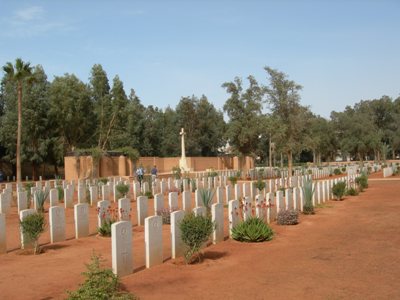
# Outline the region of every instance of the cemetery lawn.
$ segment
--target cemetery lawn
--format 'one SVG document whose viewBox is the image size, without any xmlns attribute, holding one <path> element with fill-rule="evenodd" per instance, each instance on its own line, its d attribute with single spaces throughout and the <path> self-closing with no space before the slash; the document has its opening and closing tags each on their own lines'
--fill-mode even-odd
<svg viewBox="0 0 400 300">
<path fill-rule="evenodd" d="M 133 253 L 135 273 L 121 279 L 125 288 L 142 299 L 400 299 L 400 290 L 398 282 L 400 275 L 400 179 L 395 180 L 369 180 L 370 187 L 358 196 L 346 196 L 344 201 L 329 201 L 329 208 L 316 208 L 316 215 L 301 216 L 299 226 L 272 226 L 276 233 L 272 241 L 260 244 L 244 244 L 230 240 L 205 248 L 205 259 L 201 264 L 186 266 L 179 260 L 170 260 L 170 248 L 169 226 L 164 226 L 163 231 L 165 263 L 149 269 L 144 269 L 144 236 L 143 227 L 133 226 Z M 45 252 L 37 256 L 22 255 L 18 249 L 19 239 L 15 211 L 7 219 L 7 240 L 9 252 L 0 256 L 0 299 L 66 299 L 65 290 L 76 289 L 83 279 L 80 273 L 86 270 L 84 263 L 88 263 L 93 250 L 103 255 L 106 266 L 111 267 L 111 239 L 96 236 L 94 231 L 96 218 L 92 213 L 90 218 L 91 236 L 77 240 L 73 238 L 73 226 L 70 208 L 67 212 L 67 241 L 50 245 L 47 231 L 41 239 Z M 225 233 L 227 236 L 227 224 L 225 224 Z"/>
</svg>

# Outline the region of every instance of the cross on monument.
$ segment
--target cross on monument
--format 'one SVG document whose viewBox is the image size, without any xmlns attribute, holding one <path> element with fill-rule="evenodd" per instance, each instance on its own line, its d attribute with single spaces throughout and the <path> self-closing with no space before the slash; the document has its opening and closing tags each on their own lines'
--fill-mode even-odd
<svg viewBox="0 0 400 300">
<path fill-rule="evenodd" d="M 181 159 L 185 158 L 186 157 L 185 154 L 185 144 L 184 137 L 186 133 L 184 132 L 184 128 L 181 128 L 180 134 L 181 136 Z"/>
<path fill-rule="evenodd" d="M 185 171 L 189 171 L 189 169 L 187 165 L 186 157 L 185 152 L 185 142 L 184 137 L 186 133 L 185 134 L 184 128 L 181 128 L 180 134 L 181 138 L 181 158 L 179 161 L 179 166 L 181 170 L 185 172 Z"/>
</svg>

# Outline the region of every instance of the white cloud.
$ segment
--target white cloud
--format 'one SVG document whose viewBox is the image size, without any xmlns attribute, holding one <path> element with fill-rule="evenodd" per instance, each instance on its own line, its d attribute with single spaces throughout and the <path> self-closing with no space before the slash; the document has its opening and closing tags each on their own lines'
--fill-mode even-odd
<svg viewBox="0 0 400 300">
<path fill-rule="evenodd" d="M 27 22 L 35 20 L 39 20 L 43 17 L 45 12 L 43 8 L 38 6 L 31 6 L 33 7 L 24 8 L 16 11 L 14 15 L 14 21 L 21 22 Z"/>
<path fill-rule="evenodd" d="M 32 37 L 45 34 L 47 33 L 73 30 L 74 28 L 71 24 L 60 20 L 54 20 L 50 19 L 43 8 L 39 6 L 31 6 L 29 7 L 21 8 L 13 13 L 11 17 L 2 20 L 2 23 L 5 24 L 5 30 L 0 31 L 0 36 L 9 37 Z"/>
</svg>

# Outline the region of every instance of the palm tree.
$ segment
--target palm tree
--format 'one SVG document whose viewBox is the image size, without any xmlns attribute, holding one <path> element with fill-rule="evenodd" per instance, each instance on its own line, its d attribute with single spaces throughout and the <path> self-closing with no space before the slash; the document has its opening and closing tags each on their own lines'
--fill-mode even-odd
<svg viewBox="0 0 400 300">
<path fill-rule="evenodd" d="M 18 57 L 15 62 L 15 67 L 9 62 L 2 68 L 7 75 L 7 80 L 17 82 L 18 110 L 18 119 L 17 134 L 16 157 L 16 161 L 17 183 L 21 182 L 21 140 L 22 118 L 22 98 L 23 82 L 32 75 L 32 68 L 29 62 L 25 63 Z"/>
</svg>

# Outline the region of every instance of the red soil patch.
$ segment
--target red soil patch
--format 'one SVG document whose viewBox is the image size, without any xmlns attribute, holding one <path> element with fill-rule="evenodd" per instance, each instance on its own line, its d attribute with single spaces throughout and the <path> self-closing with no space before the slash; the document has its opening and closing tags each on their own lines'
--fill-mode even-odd
<svg viewBox="0 0 400 300">
<path fill-rule="evenodd" d="M 298 226 L 273 226 L 276 234 L 272 241 L 259 244 L 244 244 L 230 240 L 209 247 L 204 250 L 205 260 L 200 264 L 186 266 L 180 260 L 170 260 L 170 247 L 169 226 L 164 226 L 164 251 L 165 263 L 150 269 L 144 269 L 144 229 L 135 226 L 133 230 L 133 249 L 135 273 L 122 279 L 125 288 L 143 299 L 347 299 L 400 299 L 400 289 L 397 282 L 400 277 L 400 197 L 400 180 L 380 181 L 371 180 L 368 190 L 356 197 L 346 197 L 344 201 L 329 201 L 325 208 L 319 208 L 316 215 L 302 217 Z M 81 274 L 93 250 L 103 255 L 109 267 L 111 263 L 111 246 L 110 239 L 96 236 L 94 231 L 96 218 L 95 213 L 91 213 L 91 230 L 92 236 L 77 240 L 73 238 L 72 210 L 67 210 L 67 241 L 50 246 L 48 233 L 44 233 L 41 243 L 47 243 L 44 247 L 45 252 L 37 256 L 18 254 L 19 241 L 16 211 L 7 216 L 7 238 L 9 253 L 0 256 L 0 299 L 62 299 L 66 298 L 65 289 L 75 289 L 82 280 Z"/>
</svg>

